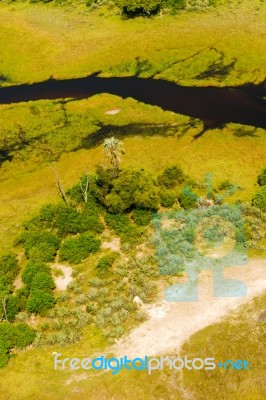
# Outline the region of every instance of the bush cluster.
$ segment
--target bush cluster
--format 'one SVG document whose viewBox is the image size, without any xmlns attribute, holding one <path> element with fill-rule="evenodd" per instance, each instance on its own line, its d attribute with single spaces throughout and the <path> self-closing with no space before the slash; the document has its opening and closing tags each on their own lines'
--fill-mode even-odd
<svg viewBox="0 0 266 400">
<path fill-rule="evenodd" d="M 266 168 L 263 168 L 261 172 L 258 177 L 257 181 L 260 186 L 265 186 L 266 184 Z"/>
<path fill-rule="evenodd" d="M 99 220 L 95 203 L 95 199 L 94 202 L 91 201 L 85 204 L 83 212 L 78 212 L 75 207 L 67 206 L 63 204 L 50 204 L 41 208 L 39 215 L 26 223 L 24 228 L 32 230 L 52 230 L 61 238 L 66 236 L 89 231 L 96 233 L 100 233 L 103 229 L 103 226 Z M 74 199 L 75 190 L 69 192 Z"/>
<path fill-rule="evenodd" d="M 129 18 L 133 18 L 139 16 L 150 17 L 150 16 L 158 14 L 161 10 L 165 8 L 170 9 L 174 11 L 180 10 L 185 8 L 186 4 L 186 0 L 115 0 L 116 5 L 120 8 L 123 14 Z"/>
<path fill-rule="evenodd" d="M 195 207 L 197 203 L 198 199 L 198 196 L 195 194 L 190 186 L 185 186 L 181 191 L 178 198 L 180 205 L 185 209 L 190 209 Z"/>
<path fill-rule="evenodd" d="M 4 293 L 11 293 L 13 289 L 13 283 L 19 271 L 19 266 L 16 257 L 13 253 L 7 253 L 9 254 L 4 254 L 0 256 L 0 295 Z"/>
<path fill-rule="evenodd" d="M 134 244 L 138 243 L 143 233 L 143 228 L 139 227 L 135 225 L 131 222 L 128 214 L 106 214 L 105 219 L 108 226 L 112 229 L 113 229 L 116 235 L 121 237 L 122 241 L 132 244 Z"/>
<path fill-rule="evenodd" d="M 52 262 L 56 254 L 60 242 L 57 236 L 51 232 L 41 231 L 24 231 L 19 240 L 23 245 L 25 250 L 25 254 L 27 258 L 31 258 L 45 262 Z"/>
<path fill-rule="evenodd" d="M 37 314 L 44 315 L 48 309 L 52 307 L 55 303 L 55 299 L 52 291 L 56 287 L 52 276 L 50 267 L 46 264 L 38 260 L 34 261 L 30 260 L 27 264 L 22 274 L 22 279 L 25 286 L 25 295 L 27 295 L 27 299 L 25 307 L 28 312 Z"/>
<path fill-rule="evenodd" d="M 91 253 L 97 252 L 100 248 L 100 240 L 96 238 L 91 234 L 82 234 L 76 237 L 69 238 L 62 242 L 59 253 L 61 261 L 67 261 L 71 263 L 76 264 L 80 263 L 83 259 L 87 258 Z"/>
<path fill-rule="evenodd" d="M 133 208 L 137 208 L 151 210 L 157 210 L 159 206 L 159 202 L 158 189 L 154 180 L 151 174 L 143 170 L 129 168 L 121 171 L 117 179 L 114 180 L 113 185 L 110 191 L 106 196 L 106 205 L 110 213 L 122 213 Z"/>
<path fill-rule="evenodd" d="M 252 205 L 258 208 L 263 212 L 266 213 L 266 185 L 264 186 L 262 186 L 258 191 L 252 201 Z"/>
<path fill-rule="evenodd" d="M 139 209 L 135 209 L 132 213 L 134 221 L 137 225 L 144 226 L 148 225 L 150 222 L 152 218 L 153 212 L 149 210 Z"/>
<path fill-rule="evenodd" d="M 35 338 L 35 334 L 34 330 L 25 324 L 20 324 L 14 325 L 8 322 L 1 322 L 0 325 L 0 367 L 4 367 L 7 363 L 10 356 L 10 351 L 14 348 L 22 349 L 26 347 L 32 343 Z"/>
<path fill-rule="evenodd" d="M 166 168 L 162 174 L 158 177 L 158 181 L 159 185 L 164 187 L 168 189 L 172 189 L 178 185 L 179 185 L 185 182 L 186 178 L 186 177 L 183 171 L 179 165 L 173 165 L 171 166 Z"/>
</svg>

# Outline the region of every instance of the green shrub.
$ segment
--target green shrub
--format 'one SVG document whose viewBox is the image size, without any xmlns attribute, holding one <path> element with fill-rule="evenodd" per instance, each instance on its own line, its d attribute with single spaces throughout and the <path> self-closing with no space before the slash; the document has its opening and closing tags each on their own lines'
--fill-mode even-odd
<svg viewBox="0 0 266 400">
<path fill-rule="evenodd" d="M 91 181 L 91 193 L 97 200 L 100 204 L 105 205 L 106 203 L 106 197 L 108 193 L 110 193 L 111 190 L 113 186 L 114 181 L 117 177 L 117 172 L 112 169 L 105 168 L 101 166 L 97 166 L 96 171 L 97 175 L 92 178 Z"/>
<path fill-rule="evenodd" d="M 28 258 L 32 258 L 47 262 L 53 261 L 57 250 L 59 246 L 59 240 L 56 235 L 49 232 L 43 232 L 25 231 L 20 238 L 20 242 L 24 245 L 26 257 Z"/>
<path fill-rule="evenodd" d="M 12 280 L 8 277 L 0 277 L 0 296 L 2 297 L 8 294 L 12 293 L 13 289 L 13 280 Z"/>
<path fill-rule="evenodd" d="M 218 189 L 219 190 L 227 190 L 231 188 L 233 184 L 229 181 L 231 180 L 227 180 L 229 179 L 223 181 L 219 184 Z"/>
<path fill-rule="evenodd" d="M 107 255 L 100 258 L 97 265 L 97 269 L 98 269 L 100 273 L 108 271 L 112 266 L 114 262 L 118 256 L 118 254 L 114 252 L 112 253 Z"/>
<path fill-rule="evenodd" d="M 78 212 L 75 208 L 67 206 L 63 204 L 56 205 L 50 204 L 41 208 L 39 215 L 24 224 L 25 228 L 32 231 L 52 230 L 61 237 L 64 237 L 70 234 L 75 234 L 90 231 L 98 233 L 103 230 L 103 226 L 99 220 L 95 200 L 92 201 L 92 196 L 89 196 L 89 202 L 84 207 L 84 212 Z"/>
<path fill-rule="evenodd" d="M 163 207 L 169 207 L 173 206 L 173 205 L 175 201 L 177 196 L 176 197 L 175 193 L 170 190 L 164 189 L 160 191 L 160 202 Z"/>
<path fill-rule="evenodd" d="M 20 307 L 19 300 L 17 296 L 9 295 L 6 302 L 6 314 L 8 321 L 13 322 L 15 318 L 15 316 L 19 313 L 20 309 Z"/>
<path fill-rule="evenodd" d="M 252 201 L 252 205 L 258 208 L 262 211 L 266 213 L 266 186 L 262 186 L 258 191 Z"/>
<path fill-rule="evenodd" d="M 13 325 L 5 320 L 4 322 L 0 322 L 0 367 L 6 367 L 10 354 L 11 349 L 15 348 L 24 348 L 28 345 L 32 343 L 35 337 L 35 334 L 33 329 L 24 324 Z"/>
<path fill-rule="evenodd" d="M 58 234 L 61 236 L 65 236 L 71 234 L 83 233 L 89 231 L 93 232 L 98 233 L 102 232 L 103 226 L 100 222 L 97 214 L 89 213 L 88 207 L 86 213 L 82 213 L 78 212 L 75 209 L 68 207 L 61 208 L 61 212 L 57 214 L 56 220 L 55 221 L 54 226 L 57 230 Z"/>
<path fill-rule="evenodd" d="M 49 267 L 44 263 L 40 261 L 32 261 L 30 260 L 27 264 L 23 272 L 22 273 L 22 280 L 26 287 L 30 289 L 33 280 L 36 274 L 41 273 L 51 274 L 51 271 Z"/>
<path fill-rule="evenodd" d="M 248 248 L 255 248 L 259 246 L 259 241 L 265 237 L 266 215 L 259 209 L 254 207 L 247 204 L 241 204 L 241 209 L 244 222 L 245 226 L 245 231 L 247 242 Z"/>
<path fill-rule="evenodd" d="M 264 168 L 261 172 L 259 176 L 258 175 L 258 179 L 257 181 L 260 186 L 265 186 L 266 184 L 266 168 Z"/>
<path fill-rule="evenodd" d="M 6 308 L 6 313 L 8 321 L 13 322 L 17 314 L 22 311 L 25 310 L 28 294 L 27 289 L 26 291 L 23 287 L 22 289 L 18 290 L 15 295 L 11 295 L 7 297 Z"/>
<path fill-rule="evenodd" d="M 0 256 L 0 278 L 4 278 L 10 282 L 13 282 L 17 275 L 19 271 L 19 266 L 16 257 L 13 253 L 9 253 Z"/>
<path fill-rule="evenodd" d="M 15 339 L 16 345 L 15 343 L 16 348 L 18 348 L 22 349 L 26 347 L 31 344 L 34 340 L 36 335 L 34 330 L 31 328 L 26 324 L 18 324 L 14 326 L 14 333 Z"/>
<path fill-rule="evenodd" d="M 198 197 L 189 186 L 185 186 L 181 191 L 179 196 L 178 199 L 180 204 L 184 209 L 188 209 L 193 208 L 195 207 L 198 199 Z"/>
<path fill-rule="evenodd" d="M 52 293 L 45 293 L 45 292 L 39 289 L 35 289 L 31 294 L 27 302 L 26 307 L 27 311 L 31 313 L 38 314 L 42 316 L 44 316 L 49 309 L 53 307 L 55 303 L 55 299 Z"/>
<path fill-rule="evenodd" d="M 164 170 L 163 174 L 158 177 L 158 182 L 160 186 L 163 186 L 167 188 L 167 189 L 171 189 L 181 184 L 185 181 L 185 175 L 183 171 L 179 165 L 175 165 L 168 167 Z"/>
<path fill-rule="evenodd" d="M 60 260 L 65 261 L 69 261 L 70 263 L 77 264 L 81 262 L 81 261 L 89 256 L 89 254 L 94 253 L 98 251 L 100 247 L 100 240 L 96 239 L 93 235 L 88 234 L 84 234 L 77 237 L 73 238 L 66 239 L 61 245 L 60 250 Z"/>
<path fill-rule="evenodd" d="M 106 214 L 105 218 L 107 225 L 115 231 L 115 234 L 119 236 L 125 232 L 126 227 L 130 225 L 130 219 L 128 215 L 129 214 Z"/>
<path fill-rule="evenodd" d="M 0 342 L 0 368 L 1 368 L 5 367 L 8 363 L 9 357 L 8 350 L 4 344 L 3 346 Z"/>
<path fill-rule="evenodd" d="M 116 2 L 117 6 L 121 9 L 124 15 L 131 18 L 138 16 L 148 16 L 157 14 L 160 11 L 161 7 L 160 5 L 161 1 L 159 0 L 116 0 Z"/>
<path fill-rule="evenodd" d="M 2 303 L 7 297 L 7 295 L 11 294 L 13 290 L 13 283 L 16 276 L 19 270 L 19 266 L 17 261 L 15 255 L 11 253 L 9 253 L 1 256 L 0 257 L 0 313 L 0 317 L 3 316 L 4 312 L 3 303 Z"/>
<path fill-rule="evenodd" d="M 14 347 L 15 347 L 16 343 L 14 332 L 14 328 L 12 324 L 6 321 L 2 321 L 4 322 L 0 322 L 0 345 L 2 350 L 4 347 L 9 350 L 10 349 Z"/>
<path fill-rule="evenodd" d="M 38 272 L 34 277 L 31 283 L 31 291 L 37 290 L 38 289 L 42 290 L 47 291 L 55 289 L 55 284 L 51 274 L 50 274 L 43 272 Z"/>
<path fill-rule="evenodd" d="M 132 224 L 128 215 L 129 214 L 106 214 L 105 218 L 107 225 L 115 231 L 115 234 L 121 237 L 122 241 L 132 244 L 137 244 L 140 239 L 143 232 L 143 229 Z"/>
<path fill-rule="evenodd" d="M 132 214 L 133 216 L 134 221 L 137 225 L 144 226 L 148 225 L 150 222 L 152 218 L 153 212 L 149 210 L 141 209 L 135 209 Z"/>
</svg>

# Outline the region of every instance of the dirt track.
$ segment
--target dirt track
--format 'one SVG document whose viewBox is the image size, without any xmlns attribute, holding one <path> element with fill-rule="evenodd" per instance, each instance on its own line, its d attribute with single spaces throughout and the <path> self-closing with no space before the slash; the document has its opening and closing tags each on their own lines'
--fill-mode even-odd
<svg viewBox="0 0 266 400">
<path fill-rule="evenodd" d="M 243 281 L 247 286 L 247 296 L 242 298 L 222 297 L 213 297 L 212 290 L 212 276 L 210 271 L 204 271 L 200 273 L 199 280 L 199 301 L 188 303 L 168 303 L 163 301 L 159 304 L 145 308 L 149 312 L 150 318 L 140 326 L 131 332 L 129 336 L 119 341 L 112 349 L 116 356 L 138 357 L 159 355 L 171 353 L 178 351 L 184 342 L 188 340 L 191 335 L 203 328 L 218 321 L 232 310 L 262 293 L 266 288 L 266 259 L 261 260 L 251 260 L 248 265 L 241 267 L 231 267 L 225 269 L 225 277 Z"/>
</svg>

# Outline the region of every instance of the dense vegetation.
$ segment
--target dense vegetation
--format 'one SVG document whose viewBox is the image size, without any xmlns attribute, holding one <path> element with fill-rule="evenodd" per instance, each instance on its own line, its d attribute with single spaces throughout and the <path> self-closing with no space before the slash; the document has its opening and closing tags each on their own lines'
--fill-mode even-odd
<svg viewBox="0 0 266 400">
<path fill-rule="evenodd" d="M 196 215 L 193 211 L 220 206 L 240 188 L 226 179 L 215 188 L 212 174 L 206 174 L 204 183 L 196 183 L 176 164 L 166 167 L 162 173 L 156 176 L 142 168 L 121 168 L 122 143 L 114 138 L 104 140 L 104 151 L 109 165 L 96 167 L 96 172 L 82 175 L 79 182 L 62 194 L 63 190 L 59 177 L 58 193 L 62 200 L 56 204 L 49 204 L 42 207 L 39 213 L 24 223 L 24 230 L 16 241 L 16 246 L 22 246 L 27 261 L 22 271 L 23 288 L 14 290 L 13 283 L 20 269 L 14 254 L 3 255 L 0 260 L 2 311 L 2 319 L 13 323 L 25 312 L 43 317 L 52 316 L 53 308 L 61 313 L 60 302 L 68 302 L 68 296 L 56 298 L 51 265 L 58 255 L 60 261 L 80 265 L 95 254 L 93 273 L 89 281 L 89 290 L 86 295 L 74 281 L 67 290 L 78 296 L 76 300 L 80 305 L 86 305 L 87 316 L 77 314 L 80 321 L 76 328 L 91 323 L 104 330 L 103 334 L 110 341 L 124 333 L 127 323 L 144 319 L 145 315 L 132 305 L 132 298 L 137 295 L 147 302 L 152 301 L 156 295 L 157 282 L 161 274 L 173 275 L 182 273 L 183 266 L 177 262 L 177 257 L 181 260 L 184 254 L 193 253 L 194 227 Z M 163 262 L 165 255 L 165 245 L 157 244 L 157 255 L 159 259 L 159 270 L 154 252 L 153 241 L 150 237 L 151 221 L 157 222 L 156 211 L 176 211 L 191 210 L 191 220 L 185 230 L 180 231 L 180 237 L 175 233 L 174 243 L 171 242 L 171 232 L 166 230 L 171 251 L 175 253 L 172 264 L 167 257 L 167 264 Z M 259 243 L 265 237 L 265 191 L 266 185 L 262 185 L 253 200 L 253 206 L 240 203 L 246 230 L 247 244 L 240 230 L 236 235 L 244 246 L 261 250 L 265 248 Z M 46 336 L 39 335 L 36 343 L 64 343 L 79 338 L 78 333 L 70 339 L 68 331 L 73 325 L 66 322 L 54 322 L 54 326 L 59 333 Z M 102 253 L 101 246 L 102 239 L 107 231 L 121 239 L 122 250 Z M 145 243 L 148 252 L 144 258 L 140 260 L 133 256 L 134 250 Z M 236 227 L 241 224 L 241 220 L 237 212 L 230 216 Z M 220 232 L 209 231 L 210 239 L 219 238 Z M 263 184 L 264 170 L 258 176 L 258 183 Z M 228 214 L 225 205 L 220 208 L 221 215 Z M 123 254 L 128 254 L 126 263 L 123 262 Z M 63 311 L 64 318 L 70 314 Z"/>
<path fill-rule="evenodd" d="M 4 367 L 7 363 L 10 356 L 10 351 L 15 348 L 18 349 L 22 349 L 26 347 L 32 343 L 35 337 L 34 330 L 29 327 L 28 325 L 24 324 L 19 324 L 13 325 L 7 322 L 1 322 L 0 325 L 0 367 Z"/>
<path fill-rule="evenodd" d="M 203 10 L 209 7 L 216 5 L 217 0 L 83 0 L 82 2 L 88 7 L 92 10 L 99 7 L 106 6 L 110 9 L 117 7 L 123 15 L 129 18 L 132 18 L 140 16 L 145 17 L 150 17 L 157 14 L 162 11 L 171 12 L 175 13 L 181 10 Z M 58 5 L 70 4 L 74 5 L 79 2 L 76 0 L 30 0 L 30 3 L 50 3 L 54 2 Z M 20 0 L 12 0 L 15 1 L 22 1 Z"/>
</svg>

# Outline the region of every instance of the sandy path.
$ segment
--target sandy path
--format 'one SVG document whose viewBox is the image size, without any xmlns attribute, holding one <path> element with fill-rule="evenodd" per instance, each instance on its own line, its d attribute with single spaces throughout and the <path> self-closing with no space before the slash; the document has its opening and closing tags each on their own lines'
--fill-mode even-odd
<svg viewBox="0 0 266 400">
<path fill-rule="evenodd" d="M 231 267 L 225 269 L 225 277 L 243 281 L 247 286 L 248 292 L 246 297 L 241 298 L 213 297 L 212 292 L 212 276 L 210 271 L 202 271 L 199 276 L 199 301 L 190 303 L 168 303 L 163 301 L 151 308 L 147 308 L 151 318 L 130 333 L 129 337 L 119 340 L 112 350 L 117 357 L 126 355 L 131 358 L 135 357 L 152 356 L 176 352 L 190 336 L 199 330 L 217 321 L 234 309 L 266 290 L 266 259 L 263 260 L 251 260 L 247 266 L 239 267 Z"/>
</svg>

